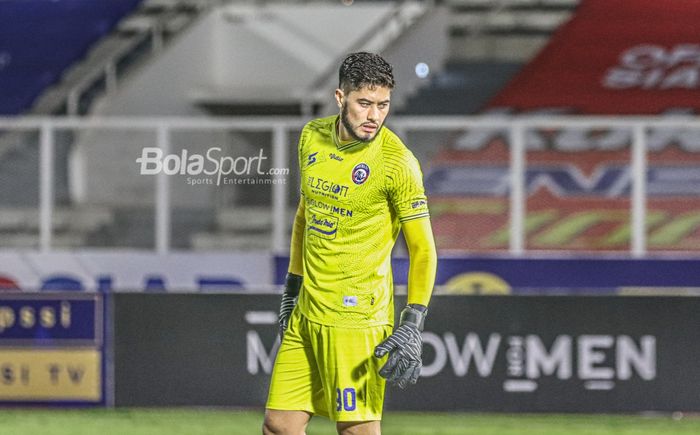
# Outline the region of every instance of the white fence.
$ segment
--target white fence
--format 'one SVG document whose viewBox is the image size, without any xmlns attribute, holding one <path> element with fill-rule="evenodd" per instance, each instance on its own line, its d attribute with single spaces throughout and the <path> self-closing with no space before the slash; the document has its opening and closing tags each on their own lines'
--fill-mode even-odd
<svg viewBox="0 0 700 435">
<path fill-rule="evenodd" d="M 596 129 L 626 129 L 632 133 L 631 152 L 632 185 L 631 194 L 631 235 L 630 254 L 638 258 L 646 254 L 646 187 L 648 130 L 661 128 L 678 129 L 700 129 L 700 119 L 689 117 L 563 117 L 551 116 L 517 117 L 406 117 L 395 116 L 388 121 L 389 126 L 402 137 L 411 131 L 441 131 L 471 129 L 499 129 L 508 131 L 510 151 L 510 190 L 509 253 L 519 256 L 526 252 L 524 227 L 526 208 L 525 173 L 526 163 L 526 132 L 535 129 L 556 129 L 573 128 Z M 290 131 L 298 131 L 306 120 L 295 117 L 188 118 L 70 118 L 31 117 L 27 118 L 0 118 L 0 128 L 4 131 L 40 131 L 39 206 L 39 247 L 44 252 L 52 250 L 52 216 L 54 212 L 53 172 L 54 148 L 54 135 L 57 130 L 117 129 L 155 132 L 157 140 L 155 145 L 168 154 L 171 133 L 180 130 L 216 131 L 229 129 L 259 131 L 270 131 L 272 135 L 272 167 L 284 167 L 295 146 L 288 139 Z M 169 252 L 171 244 L 171 202 L 168 175 L 161 174 L 155 177 L 156 193 L 153 199 L 155 206 L 155 250 L 160 253 Z M 277 183 L 272 185 L 272 208 L 273 220 L 272 251 L 285 253 L 288 243 L 286 230 L 289 218 L 286 205 L 291 186 L 284 183 Z"/>
</svg>

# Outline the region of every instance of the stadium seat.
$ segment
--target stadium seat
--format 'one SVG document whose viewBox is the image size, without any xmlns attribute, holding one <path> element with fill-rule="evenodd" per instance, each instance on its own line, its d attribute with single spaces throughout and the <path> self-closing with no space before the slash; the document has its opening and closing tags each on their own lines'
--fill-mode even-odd
<svg viewBox="0 0 700 435">
<path fill-rule="evenodd" d="M 0 88 L 13 91 L 0 101 L 0 114 L 12 115 L 21 113 L 30 108 L 33 102 L 42 91 L 59 80 L 64 70 L 86 54 L 89 47 L 109 32 L 112 27 L 124 16 L 135 9 L 140 0 L 124 0 L 109 2 L 28 2 L 20 0 L 7 0 L 0 3 L 0 38 L 3 42 L 3 51 L 8 54 L 10 61 L 0 71 Z M 26 30 L 29 22 L 32 27 L 31 35 Z"/>
</svg>

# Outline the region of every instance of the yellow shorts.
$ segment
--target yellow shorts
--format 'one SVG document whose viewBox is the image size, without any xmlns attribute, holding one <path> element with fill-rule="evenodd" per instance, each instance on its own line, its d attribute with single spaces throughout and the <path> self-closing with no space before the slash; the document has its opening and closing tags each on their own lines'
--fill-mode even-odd
<svg viewBox="0 0 700 435">
<path fill-rule="evenodd" d="M 381 420 L 384 399 L 385 381 L 377 372 L 384 361 L 373 357 L 374 347 L 391 334 L 391 327 L 387 325 L 360 329 L 337 328 L 314 323 L 302 315 L 297 308 L 293 310 L 288 327 L 276 358 L 266 408 L 277 410 L 299 410 L 325 416 L 334 421 L 364 421 Z"/>
</svg>

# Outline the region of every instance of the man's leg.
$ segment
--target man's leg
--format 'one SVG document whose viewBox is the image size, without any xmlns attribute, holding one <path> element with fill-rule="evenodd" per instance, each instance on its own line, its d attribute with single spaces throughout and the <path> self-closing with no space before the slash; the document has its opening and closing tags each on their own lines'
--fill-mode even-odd
<svg viewBox="0 0 700 435">
<path fill-rule="evenodd" d="M 319 326 L 321 338 L 318 342 L 320 345 L 316 352 L 323 357 L 318 357 L 319 370 L 324 380 L 326 405 L 330 419 L 336 421 L 337 434 L 346 435 L 379 435 L 384 400 L 385 380 L 378 374 L 380 361 L 373 356 L 373 348 L 390 334 L 391 327 L 384 325 L 362 328 L 347 328 Z"/>
<path fill-rule="evenodd" d="M 367 421 L 365 422 L 337 422 L 337 428 L 338 434 L 343 435 L 381 435 L 380 421 Z"/>
<path fill-rule="evenodd" d="M 320 415 L 327 416 L 323 388 L 315 359 L 309 339 L 307 322 L 296 308 L 292 313 L 288 327 L 276 358 L 270 383 L 270 387 L 263 426 L 263 435 L 303 435 L 310 418 L 314 415 Z"/>
<path fill-rule="evenodd" d="M 266 409 L 263 427 L 263 435 L 305 435 L 305 430 L 312 415 L 304 411 L 294 411 L 274 410 Z"/>
</svg>

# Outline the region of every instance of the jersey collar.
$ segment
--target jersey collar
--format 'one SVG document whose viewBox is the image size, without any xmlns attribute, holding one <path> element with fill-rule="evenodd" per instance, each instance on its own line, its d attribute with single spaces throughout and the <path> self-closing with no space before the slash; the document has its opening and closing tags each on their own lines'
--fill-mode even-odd
<svg viewBox="0 0 700 435">
<path fill-rule="evenodd" d="M 332 130 L 331 135 L 333 139 L 334 143 L 339 151 L 345 150 L 353 147 L 358 145 L 366 143 L 359 140 L 355 140 L 350 142 L 341 143 L 339 138 L 338 125 L 340 121 L 340 117 L 338 114 L 332 124 Z"/>
</svg>

